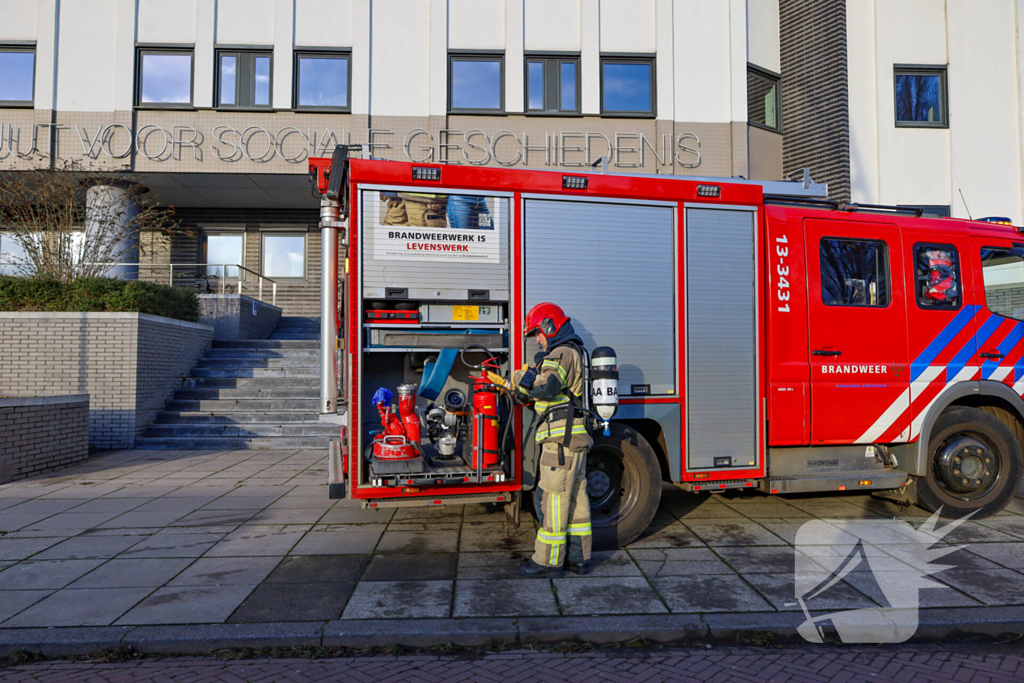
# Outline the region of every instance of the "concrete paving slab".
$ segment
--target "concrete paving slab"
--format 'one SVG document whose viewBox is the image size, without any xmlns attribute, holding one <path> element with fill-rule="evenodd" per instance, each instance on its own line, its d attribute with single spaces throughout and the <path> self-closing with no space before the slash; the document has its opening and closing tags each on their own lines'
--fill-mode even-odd
<svg viewBox="0 0 1024 683">
<path fill-rule="evenodd" d="M 285 558 L 265 580 L 264 584 L 281 583 L 337 583 L 358 581 L 370 559 L 370 555 L 328 555 L 296 556 L 292 555 Z"/>
<path fill-rule="evenodd" d="M 681 522 L 676 521 L 670 524 L 660 525 L 652 525 L 635 541 L 627 547 L 632 548 L 654 548 L 698 546 L 704 546 L 703 541 Z"/>
<path fill-rule="evenodd" d="M 37 523 L 57 513 L 38 512 L 30 513 L 15 513 L 8 511 L 2 511 L 0 514 L 0 531 L 13 531 L 25 528 Z"/>
<path fill-rule="evenodd" d="M 457 550 L 459 541 L 459 533 L 458 529 L 448 530 L 396 531 L 394 526 L 390 526 L 384 533 L 376 549 L 376 553 L 453 553 Z"/>
<path fill-rule="evenodd" d="M 455 582 L 455 591 L 453 613 L 454 618 L 473 617 L 531 616 L 558 615 L 559 609 L 549 581 L 545 579 L 520 579 L 483 580 L 459 580 Z"/>
<path fill-rule="evenodd" d="M 667 609 L 646 579 L 638 577 L 616 577 L 612 578 L 594 578 L 588 581 L 562 578 L 553 581 L 558 601 L 562 614 L 568 615 L 619 614 L 648 614 L 667 613 Z"/>
<path fill-rule="evenodd" d="M 1017 541 L 1010 543 L 972 543 L 967 546 L 966 551 L 981 556 L 1009 569 L 1024 570 L 1024 542 Z"/>
<path fill-rule="evenodd" d="M 645 576 L 652 578 L 663 576 L 680 576 L 726 574 L 736 573 L 710 549 L 705 547 L 696 548 L 646 548 L 630 549 L 629 553 Z"/>
<path fill-rule="evenodd" d="M 10 567 L 0 573 L 0 590 L 15 590 L 52 589 L 62 588 L 102 564 L 104 560 L 91 559 L 87 560 L 65 560 L 25 561 Z"/>
<path fill-rule="evenodd" d="M 279 524 L 302 525 L 312 525 L 320 522 L 326 511 L 320 508 L 266 508 L 255 515 L 246 523 L 251 524 Z"/>
<path fill-rule="evenodd" d="M 222 539 L 222 535 L 205 533 L 193 533 L 191 534 L 156 534 L 146 538 L 120 555 L 121 558 L 154 558 L 197 557 L 201 555 Z"/>
<path fill-rule="evenodd" d="M 514 642 L 517 636 L 517 630 L 514 620 L 510 618 L 467 618 L 458 620 L 448 619 L 352 620 L 330 621 L 323 629 L 323 645 L 359 648 L 370 646 L 380 647 L 390 645 L 397 645 L 405 647 L 428 647 L 439 644 L 456 643 L 466 647 L 483 647 Z"/>
<path fill-rule="evenodd" d="M 35 556 L 37 560 L 64 559 L 111 558 L 138 543 L 144 537 L 119 535 L 121 536 L 76 536 L 60 542 Z"/>
<path fill-rule="evenodd" d="M 430 508 L 398 508 L 392 520 L 395 524 L 433 522 L 457 522 L 462 520 L 464 506 L 453 505 L 455 506 L 441 506 Z"/>
<path fill-rule="evenodd" d="M 265 583 L 256 588 L 230 617 L 229 623 L 257 622 L 324 621 L 338 619 L 356 584 L 352 582 L 334 582 L 332 583 Z"/>
<path fill-rule="evenodd" d="M 62 541 L 64 537 L 38 537 L 36 538 L 0 538 L 0 560 L 21 560 L 32 556 Z"/>
<path fill-rule="evenodd" d="M 456 553 L 423 553 L 421 554 L 380 554 L 374 555 L 360 581 L 451 580 L 455 578 L 457 559 Z"/>
<path fill-rule="evenodd" d="M 180 490 L 193 494 L 188 496 L 181 496 L 167 495 L 142 504 L 135 508 L 134 512 L 178 512 L 182 516 L 194 511 L 215 500 L 219 496 L 213 495 L 198 495 L 192 488 Z"/>
<path fill-rule="evenodd" d="M 292 555 L 356 554 L 368 554 L 373 551 L 385 529 L 385 525 L 338 525 L 318 526 L 307 533 L 291 551 Z"/>
<path fill-rule="evenodd" d="M 577 578 L 583 580 L 594 578 L 608 577 L 643 576 L 640 569 L 626 550 L 619 550 L 615 551 L 596 551 L 592 553 L 591 562 L 591 572 L 583 577 L 571 572 L 565 572 L 565 578 Z"/>
<path fill-rule="evenodd" d="M 19 505 L 7 509 L 0 513 L 0 526 L 9 515 L 31 515 L 35 514 L 47 516 L 60 513 L 82 504 L 85 501 L 78 499 L 50 498 L 40 498 L 27 501 Z"/>
<path fill-rule="evenodd" d="M 248 585 L 230 585 L 175 587 L 160 588 L 116 621 L 117 625 L 163 624 L 203 624 L 224 622 L 255 588 L 255 584 Z"/>
<path fill-rule="evenodd" d="M 188 513 L 167 510 L 163 511 L 143 512 L 133 510 L 116 517 L 98 526 L 107 529 L 130 528 L 163 528 Z"/>
<path fill-rule="evenodd" d="M 918 592 L 919 607 L 924 608 L 965 607 L 979 607 L 983 604 L 960 591 L 935 581 L 935 587 L 922 587 Z M 844 577 L 844 582 L 848 584 L 880 606 L 887 607 L 891 606 L 881 589 L 879 585 L 886 584 L 886 572 L 882 571 L 874 574 L 870 572 L 852 572 Z M 907 575 L 902 573 L 894 578 L 895 585 L 903 585 L 907 579 Z"/>
<path fill-rule="evenodd" d="M 526 551 L 532 551 L 535 544 L 536 532 L 531 524 L 523 523 L 518 529 L 505 522 L 489 522 L 483 523 L 471 521 L 465 521 L 462 526 L 459 546 L 460 552 L 485 552 L 498 550 L 507 552 Z"/>
<path fill-rule="evenodd" d="M 785 541 L 757 523 L 746 521 L 724 520 L 720 521 L 703 521 L 687 522 L 686 526 L 698 537 L 709 546 L 742 546 L 765 545 L 786 545 Z"/>
<path fill-rule="evenodd" d="M 773 574 L 749 574 L 742 577 L 751 585 L 778 611 L 797 611 L 802 610 L 796 599 L 794 575 L 786 573 L 781 575 Z M 809 610 L 816 611 L 832 611 L 876 607 L 876 603 L 858 591 L 849 584 L 840 582 L 818 596 L 806 602 Z"/>
<path fill-rule="evenodd" d="M 202 509 L 189 514 L 170 524 L 171 527 L 192 526 L 235 525 L 240 525 L 246 522 L 259 512 L 259 509 L 246 509 L 212 510 Z"/>
<path fill-rule="evenodd" d="M 279 526 L 245 525 L 228 534 L 205 554 L 210 557 L 245 556 L 282 556 L 288 553 L 306 533 L 306 527 L 291 529 Z"/>
<path fill-rule="evenodd" d="M 0 620 L 6 620 L 14 616 L 25 609 L 45 598 L 54 592 L 53 590 L 0 590 Z"/>
<path fill-rule="evenodd" d="M 166 584 L 171 587 L 182 586 L 219 586 L 242 585 L 259 585 L 281 561 L 282 557 L 246 557 L 242 558 L 232 557 L 203 557 L 196 561 Z"/>
<path fill-rule="evenodd" d="M 401 581 L 397 582 L 362 582 L 358 584 L 342 615 L 342 619 L 379 619 L 440 618 L 450 616 L 453 587 L 453 581 Z"/>
<path fill-rule="evenodd" d="M 743 575 L 751 573 L 792 573 L 795 568 L 795 553 L 793 548 L 789 546 L 741 546 L 737 547 L 719 547 L 714 550 L 720 558 L 736 571 Z"/>
<path fill-rule="evenodd" d="M 772 606 L 738 575 L 720 575 L 663 576 L 652 580 L 654 587 L 673 613 L 743 612 L 752 611 L 770 611 Z"/>
<path fill-rule="evenodd" d="M 952 586 L 972 598 L 986 605 L 997 606 L 1018 604 L 1022 602 L 1021 597 L 1024 593 L 1024 575 L 1008 569 L 986 571 L 966 570 L 958 570 L 952 569 L 936 574 L 931 577 L 942 583 Z M 4 573 L 0 573 L 0 580 L 3 576 Z"/>
<path fill-rule="evenodd" d="M 116 558 L 103 564 L 70 584 L 68 589 L 105 588 L 122 588 L 147 587 L 151 589 L 160 587 L 192 563 L 193 558 L 125 559 Z"/>
<path fill-rule="evenodd" d="M 214 500 L 201 508 L 204 510 L 248 510 L 252 509 L 261 510 L 275 501 L 280 495 L 232 495 L 230 493 Z"/>
<path fill-rule="evenodd" d="M 51 516 L 27 527 L 28 530 L 63 530 L 74 531 L 90 529 L 98 526 L 118 516 L 121 513 L 113 512 L 79 513 L 71 511 Z"/>
<path fill-rule="evenodd" d="M 675 512 L 670 508 L 666 508 L 682 521 L 712 519 L 740 519 L 744 517 L 740 512 L 733 508 L 719 503 L 714 504 L 706 504 L 683 511 Z"/>
<path fill-rule="evenodd" d="M 458 555 L 457 578 L 462 579 L 476 580 L 491 579 L 513 579 L 517 577 L 516 570 L 519 564 L 525 559 L 531 555 L 532 551 L 492 552 L 463 552 Z"/>
<path fill-rule="evenodd" d="M 104 626 L 109 625 L 150 593 L 151 588 L 101 588 L 103 589 L 62 590 L 52 594 L 4 623 L 3 628 L 91 626 Z"/>
<path fill-rule="evenodd" d="M 144 504 L 140 499 L 123 498 L 119 499 L 109 498 L 97 498 L 83 503 L 73 509 L 75 513 L 90 513 L 113 512 L 120 514 L 128 511 Z"/>
</svg>

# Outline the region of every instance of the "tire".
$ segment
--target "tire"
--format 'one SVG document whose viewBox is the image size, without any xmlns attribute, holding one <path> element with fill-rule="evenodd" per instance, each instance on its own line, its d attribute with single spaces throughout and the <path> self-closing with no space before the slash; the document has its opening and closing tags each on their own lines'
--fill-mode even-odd
<svg viewBox="0 0 1024 683">
<path fill-rule="evenodd" d="M 1020 445 L 1009 426 L 988 412 L 971 407 L 951 407 L 944 411 L 933 426 L 928 447 L 928 472 L 917 479 L 918 504 L 932 513 L 941 510 L 941 517 L 958 518 L 974 512 L 973 520 L 987 517 L 1003 509 L 1016 493 L 1020 484 L 1024 462 Z"/>
<path fill-rule="evenodd" d="M 645 438 L 632 428 L 620 422 L 611 422 L 610 437 L 597 432 L 587 459 L 588 477 L 588 494 L 590 498 L 594 550 L 613 550 L 632 542 L 645 531 L 654 517 L 660 503 L 661 493 L 661 470 L 656 454 Z M 541 491 L 538 487 L 533 490 L 534 511 L 538 521 L 543 525 L 543 515 L 541 503 Z"/>
</svg>

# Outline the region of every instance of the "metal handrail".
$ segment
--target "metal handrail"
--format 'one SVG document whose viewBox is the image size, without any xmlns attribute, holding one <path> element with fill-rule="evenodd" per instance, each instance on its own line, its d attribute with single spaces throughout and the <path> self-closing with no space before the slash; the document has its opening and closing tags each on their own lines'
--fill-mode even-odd
<svg viewBox="0 0 1024 683">
<path fill-rule="evenodd" d="M 167 267 L 169 271 L 168 285 L 174 287 L 174 268 L 206 268 L 211 267 L 220 268 L 221 274 L 212 276 L 218 278 L 218 294 L 224 294 L 224 283 L 230 279 L 244 281 L 245 277 L 231 276 L 226 275 L 228 268 L 236 268 L 241 273 L 249 273 L 257 278 L 258 286 L 258 300 L 263 301 L 264 280 L 271 284 L 271 305 L 276 305 L 277 282 L 239 264 L 209 263 L 137 263 L 115 262 L 88 262 L 84 265 L 108 267 Z M 201 277 L 207 278 L 211 275 L 207 273 Z M 8 262 L 0 260 L 0 266 Z M 13 262 L 9 265 L 19 265 Z"/>
</svg>

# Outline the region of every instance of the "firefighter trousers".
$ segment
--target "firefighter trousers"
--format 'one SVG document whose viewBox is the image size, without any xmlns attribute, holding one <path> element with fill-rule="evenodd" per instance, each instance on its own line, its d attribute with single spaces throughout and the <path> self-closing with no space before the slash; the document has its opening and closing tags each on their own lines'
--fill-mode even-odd
<svg viewBox="0 0 1024 683">
<path fill-rule="evenodd" d="M 588 448 L 570 449 L 553 442 L 544 442 L 541 447 L 539 487 L 542 492 L 542 527 L 537 534 L 533 561 L 542 566 L 557 567 L 563 565 L 567 554 L 570 562 L 580 564 L 591 559 L 592 537 L 589 501 L 586 490 L 586 460 Z"/>
</svg>

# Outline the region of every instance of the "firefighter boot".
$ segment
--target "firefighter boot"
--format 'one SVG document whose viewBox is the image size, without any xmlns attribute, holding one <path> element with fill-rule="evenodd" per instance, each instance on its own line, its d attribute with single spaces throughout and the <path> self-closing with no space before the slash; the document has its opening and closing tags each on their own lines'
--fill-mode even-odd
<svg viewBox="0 0 1024 683">
<path fill-rule="evenodd" d="M 563 570 L 560 566 L 556 567 L 551 567 L 538 564 L 531 559 L 528 559 L 519 565 L 516 571 L 517 575 L 530 578 L 561 578 L 563 575 Z"/>
</svg>

